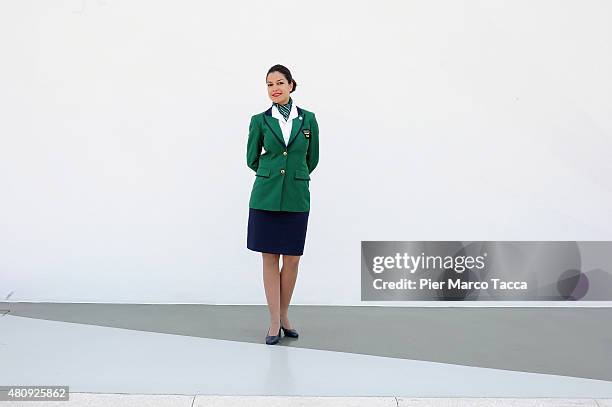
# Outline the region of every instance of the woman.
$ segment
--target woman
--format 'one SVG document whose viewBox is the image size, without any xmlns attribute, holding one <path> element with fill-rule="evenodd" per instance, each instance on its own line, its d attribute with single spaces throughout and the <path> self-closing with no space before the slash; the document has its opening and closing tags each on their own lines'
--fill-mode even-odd
<svg viewBox="0 0 612 407">
<path fill-rule="evenodd" d="M 266 334 L 266 344 L 272 345 L 279 342 L 282 328 L 285 336 L 297 338 L 298 334 L 288 319 L 288 309 L 296 280 L 300 257 L 303 253 L 310 207 L 309 176 L 318 164 L 318 126 L 314 113 L 296 106 L 290 95 L 297 85 L 289 70 L 281 65 L 273 65 L 266 75 L 268 94 L 273 103 L 271 107 L 265 111 L 252 116 L 250 121 L 246 157 L 248 167 L 255 171 L 255 178 L 250 196 L 248 225 L 247 248 L 262 253 L 264 286 L 270 315 L 270 327 Z M 279 259 L 282 254 L 282 267 L 279 273 Z"/>
</svg>

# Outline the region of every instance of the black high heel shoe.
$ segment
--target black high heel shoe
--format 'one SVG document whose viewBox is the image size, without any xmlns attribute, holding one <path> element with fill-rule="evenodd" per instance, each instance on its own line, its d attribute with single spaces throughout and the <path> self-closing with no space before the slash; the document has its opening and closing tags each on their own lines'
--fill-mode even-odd
<svg viewBox="0 0 612 407">
<path fill-rule="evenodd" d="M 298 338 L 298 332 L 294 329 L 288 329 L 283 327 L 281 323 L 281 329 L 282 329 L 285 336 L 288 337 L 294 338 Z"/>
<path fill-rule="evenodd" d="M 272 345 L 278 343 L 280 339 L 281 335 L 281 328 L 279 328 L 278 335 L 267 335 L 269 328 L 266 332 L 266 336 L 265 340 L 267 345 Z"/>
</svg>

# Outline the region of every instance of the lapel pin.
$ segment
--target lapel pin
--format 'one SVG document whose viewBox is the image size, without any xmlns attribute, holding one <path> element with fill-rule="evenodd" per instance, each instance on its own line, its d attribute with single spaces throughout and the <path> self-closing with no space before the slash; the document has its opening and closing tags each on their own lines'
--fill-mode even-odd
<svg viewBox="0 0 612 407">
<path fill-rule="evenodd" d="M 308 129 L 303 129 L 302 131 L 306 138 L 309 138 L 310 132 L 310 130 Z"/>
<path fill-rule="evenodd" d="M 302 120 L 302 116 L 299 116 L 299 120 Z"/>
</svg>

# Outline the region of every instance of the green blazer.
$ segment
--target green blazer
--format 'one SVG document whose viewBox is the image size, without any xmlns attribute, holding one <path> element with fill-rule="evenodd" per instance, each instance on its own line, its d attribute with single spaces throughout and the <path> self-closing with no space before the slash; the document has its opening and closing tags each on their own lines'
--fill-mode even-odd
<svg viewBox="0 0 612 407">
<path fill-rule="evenodd" d="M 246 154 L 247 166 L 255 172 L 255 179 L 252 188 L 249 204 L 250 208 L 274 211 L 309 212 L 310 208 L 310 196 L 309 187 L 310 175 L 317 165 L 319 160 L 319 132 L 315 114 L 296 106 L 298 115 L 292 121 L 292 127 L 289 140 L 286 146 L 278 119 L 272 116 L 272 106 L 264 112 L 253 115 L 250 121 Z M 261 151 L 262 147 L 266 150 L 262 155 Z"/>
</svg>

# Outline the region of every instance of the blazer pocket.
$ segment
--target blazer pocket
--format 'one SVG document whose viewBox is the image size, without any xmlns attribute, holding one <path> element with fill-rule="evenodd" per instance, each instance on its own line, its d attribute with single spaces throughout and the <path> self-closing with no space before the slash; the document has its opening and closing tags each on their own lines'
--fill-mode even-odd
<svg viewBox="0 0 612 407">
<path fill-rule="evenodd" d="M 268 168 L 263 168 L 259 167 L 256 172 L 256 176 L 269 177 L 270 175 L 270 169 Z"/>
<path fill-rule="evenodd" d="M 296 170 L 295 173 L 295 179 L 304 180 L 310 180 L 310 177 L 308 172 L 300 170 Z"/>
</svg>

